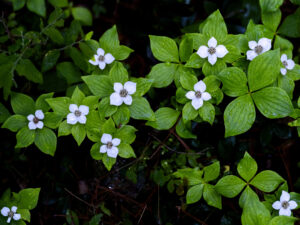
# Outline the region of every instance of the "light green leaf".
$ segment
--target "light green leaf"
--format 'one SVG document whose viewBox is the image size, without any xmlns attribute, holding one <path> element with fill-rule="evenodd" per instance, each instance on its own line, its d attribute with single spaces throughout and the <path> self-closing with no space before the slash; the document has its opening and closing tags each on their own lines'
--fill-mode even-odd
<svg viewBox="0 0 300 225">
<path fill-rule="evenodd" d="M 178 67 L 178 71 L 180 74 L 180 82 L 183 88 L 187 89 L 188 90 L 194 90 L 194 86 L 198 81 L 197 77 L 194 75 L 192 71 L 191 71 L 187 68 L 180 66 Z"/>
<path fill-rule="evenodd" d="M 90 154 L 93 159 L 97 160 L 101 160 L 103 156 L 104 155 L 100 153 L 100 151 L 101 143 L 97 142 L 99 143 L 96 143 L 91 147 Z"/>
<path fill-rule="evenodd" d="M 238 164 L 237 169 L 240 176 L 248 182 L 253 178 L 257 171 L 258 166 L 257 165 L 256 161 L 246 152 L 245 152 L 244 156 L 240 161 Z"/>
<path fill-rule="evenodd" d="M 278 31 L 278 33 L 288 37 L 295 38 L 300 37 L 300 8 L 298 8 L 294 13 L 287 16 L 282 23 Z"/>
<path fill-rule="evenodd" d="M 199 108 L 198 112 L 200 117 L 202 120 L 207 122 L 211 124 L 209 125 L 212 125 L 214 121 L 215 117 L 215 108 L 212 104 L 208 102 L 204 102 L 203 106 Z"/>
<path fill-rule="evenodd" d="M 39 197 L 40 189 L 41 188 L 29 188 L 21 190 L 18 194 L 19 198 L 20 199 L 18 203 L 18 208 L 31 210 L 35 208 L 37 205 Z"/>
<path fill-rule="evenodd" d="M 108 157 L 106 153 L 105 153 L 102 158 L 102 161 L 107 170 L 110 171 L 112 167 L 116 162 L 116 158 L 114 158 Z"/>
<path fill-rule="evenodd" d="M 108 97 L 103 98 L 100 102 L 98 107 L 99 111 L 99 114 L 103 117 L 107 117 L 111 116 L 117 111 L 118 107 L 113 105 L 110 105 L 110 98 Z"/>
<path fill-rule="evenodd" d="M 174 78 L 178 65 L 171 63 L 159 63 L 152 67 L 151 71 L 150 72 L 147 77 L 149 79 L 153 81 L 153 87 L 160 88 L 165 87 L 170 85 L 174 79 Z"/>
<path fill-rule="evenodd" d="M 249 199 L 244 205 L 242 216 L 241 221 L 242 219 L 242 225 L 267 225 L 271 219 L 271 216 L 269 211 L 265 206 L 265 205 L 258 200 L 255 200 Z"/>
<path fill-rule="evenodd" d="M 200 200 L 202 196 L 204 185 L 202 184 L 198 184 L 200 185 L 196 185 L 188 189 L 186 196 L 186 202 L 187 204 L 191 204 L 196 202 Z"/>
<path fill-rule="evenodd" d="M 121 143 L 118 147 L 119 151 L 119 156 L 123 158 L 129 158 L 133 157 L 135 158 L 136 156 L 132 148 L 129 144 L 123 143 L 122 144 L 122 140 L 121 139 Z"/>
<path fill-rule="evenodd" d="M 259 201 L 259 198 L 257 194 L 253 191 L 249 185 L 248 184 L 240 196 L 239 200 L 239 204 L 241 208 L 244 208 L 245 204 L 249 201 Z"/>
<path fill-rule="evenodd" d="M 24 0 L 15 0 L 13 1 L 12 2 L 13 6 L 13 10 L 16 11 L 22 9 L 24 6 L 26 1 Z"/>
<path fill-rule="evenodd" d="M 11 96 L 11 104 L 13 111 L 17 114 L 23 115 L 27 117 L 29 114 L 33 114 L 35 111 L 35 104 L 32 98 L 26 95 L 19 93 L 12 93 Z"/>
<path fill-rule="evenodd" d="M 73 7 L 72 10 L 72 14 L 75 20 L 76 20 L 80 21 L 83 25 L 90 26 L 92 25 L 92 15 L 91 13 L 87 8 L 83 7 Z"/>
<path fill-rule="evenodd" d="M 179 62 L 178 49 L 175 41 L 172 39 L 168 37 L 163 36 L 159 36 L 149 35 L 150 40 L 150 44 L 152 52 L 155 58 L 163 62 Z"/>
<path fill-rule="evenodd" d="M 25 76 L 27 79 L 36 83 L 43 83 L 43 78 L 42 74 L 38 71 L 34 64 L 28 59 L 22 59 L 19 63 L 16 68 L 17 71 L 20 76 Z"/>
<path fill-rule="evenodd" d="M 128 107 L 130 112 L 130 116 L 135 119 L 146 120 L 150 121 L 154 121 L 155 120 L 155 116 L 148 101 L 143 97 L 137 97 L 133 96 L 132 98 L 133 100 L 131 105 L 129 106 Z"/>
<path fill-rule="evenodd" d="M 205 182 L 209 182 L 215 180 L 220 174 L 220 164 L 218 160 L 217 162 L 215 162 L 208 166 L 204 167 L 204 180 Z"/>
<path fill-rule="evenodd" d="M 80 105 L 83 100 L 85 97 L 84 93 L 80 90 L 78 86 L 76 86 L 72 94 L 71 98 L 71 102 L 76 104 L 79 105 Z"/>
<path fill-rule="evenodd" d="M 50 127 L 48 128 L 56 129 L 60 124 L 63 118 L 63 116 L 61 115 L 59 115 L 53 112 L 46 112 L 45 115 L 45 117 L 43 121 L 45 126 Z"/>
<path fill-rule="evenodd" d="M 196 53 L 193 53 L 187 61 L 185 65 L 185 67 L 194 68 L 196 69 L 201 68 L 206 61 L 206 59 L 202 58 L 195 52 Z"/>
<path fill-rule="evenodd" d="M 40 16 L 45 17 L 46 15 L 46 9 L 45 0 L 27 0 L 27 8 L 31 11 L 35 13 Z"/>
<path fill-rule="evenodd" d="M 131 81 L 136 83 L 136 93 L 135 91 L 134 96 L 142 96 L 146 94 L 149 90 L 153 82 L 152 81 L 152 80 L 144 78 L 132 78 L 131 76 Z"/>
<path fill-rule="evenodd" d="M 50 110 L 50 106 L 49 105 L 46 101 L 46 99 L 51 98 L 52 98 L 54 93 L 46 93 L 48 94 L 43 94 L 38 97 L 35 104 L 35 108 L 38 109 L 42 110 L 44 113 Z"/>
<path fill-rule="evenodd" d="M 70 98 L 66 97 L 58 97 L 56 98 L 50 98 L 46 99 L 46 102 L 49 104 L 53 111 L 59 115 L 65 116 L 70 112 L 69 109 L 70 102 Z"/>
<path fill-rule="evenodd" d="M 55 7 L 59 7 L 62 8 L 63 7 L 67 7 L 68 5 L 68 0 L 49 0 L 47 1 Z"/>
<path fill-rule="evenodd" d="M 28 126 L 26 126 L 19 130 L 16 136 L 17 140 L 17 144 L 16 144 L 15 148 L 22 148 L 27 147 L 33 143 L 35 138 L 35 130 L 29 130 Z"/>
<path fill-rule="evenodd" d="M 271 30 L 275 32 L 276 32 L 277 29 L 280 23 L 281 19 L 281 15 L 282 15 L 280 10 L 278 8 L 277 10 L 272 12 L 268 12 L 263 10 L 262 13 L 262 20 L 263 24 Z"/>
<path fill-rule="evenodd" d="M 122 142 L 123 143 L 129 144 L 133 143 L 136 137 L 135 132 L 138 130 L 132 126 L 126 125 L 124 126 L 123 126 L 119 129 L 118 129 L 114 135 L 114 137 L 119 138 Z"/>
<path fill-rule="evenodd" d="M 27 126 L 29 121 L 28 121 L 26 117 L 21 115 L 12 115 L 6 120 L 2 126 L 2 128 L 6 128 L 13 132 L 16 132 L 23 127 Z"/>
<path fill-rule="evenodd" d="M 207 203 L 209 205 L 215 207 L 219 209 L 222 209 L 221 195 L 217 192 L 214 186 L 209 184 L 205 184 L 204 187 L 203 193 L 203 197 Z"/>
<path fill-rule="evenodd" d="M 263 11 L 272 12 L 273 12 L 279 9 L 279 7 L 283 4 L 283 0 L 259 0 L 260 6 Z"/>
<path fill-rule="evenodd" d="M 294 83 L 293 79 L 292 79 L 288 76 L 279 76 L 278 79 L 278 87 L 279 87 L 286 91 L 286 92 L 290 98 L 291 100 L 293 97 L 293 92 L 295 87 L 295 83 Z"/>
<path fill-rule="evenodd" d="M 226 64 L 223 59 L 218 59 L 216 63 L 213 65 L 210 64 L 207 60 L 208 59 L 204 59 L 206 60 L 204 64 L 203 63 L 202 71 L 205 76 L 216 75 L 217 75 L 223 70 L 227 68 Z"/>
<path fill-rule="evenodd" d="M 192 133 L 191 128 L 191 122 L 188 122 L 184 124 L 182 119 L 180 119 L 176 126 L 176 132 L 179 136 L 183 138 L 187 138 L 196 139 L 197 136 L 196 135 Z"/>
<path fill-rule="evenodd" d="M 117 30 L 115 24 L 114 26 L 106 31 L 101 37 L 99 41 L 100 43 L 101 48 L 102 48 L 107 52 L 109 52 L 113 54 L 112 50 L 116 49 L 117 50 L 119 46 L 119 42 Z"/>
<path fill-rule="evenodd" d="M 186 62 L 188 59 L 189 61 L 189 59 L 193 52 L 193 39 L 188 37 L 189 36 L 185 37 L 184 37 L 182 41 L 180 42 L 179 49 L 179 53 L 180 59 L 182 62 Z"/>
<path fill-rule="evenodd" d="M 91 76 L 86 76 L 82 77 L 83 80 L 87 85 L 93 94 L 101 98 L 109 96 L 110 94 L 114 92 L 113 87 L 112 81 L 111 80 L 108 76 L 100 75 L 89 75 Z"/>
<path fill-rule="evenodd" d="M 117 131 L 116 130 L 114 122 L 111 117 L 110 119 L 109 117 L 109 119 L 105 121 L 102 127 L 102 133 L 113 134 Z"/>
<path fill-rule="evenodd" d="M 191 103 L 192 102 L 189 102 L 185 104 L 182 110 L 182 118 L 184 123 L 185 123 L 194 119 L 198 116 L 198 114 L 197 110 L 195 110 Z"/>
<path fill-rule="evenodd" d="M 220 43 L 225 40 L 227 35 L 227 30 L 226 25 L 222 16 L 219 10 L 218 10 L 213 13 L 205 20 L 205 24 L 203 28 L 203 34 L 210 38 L 213 37 L 218 41 L 218 44 L 222 44 Z"/>
<path fill-rule="evenodd" d="M 300 220 L 299 219 L 294 217 L 288 216 L 277 216 L 273 218 L 272 219 L 268 225 L 294 225 L 296 221 Z"/>
<path fill-rule="evenodd" d="M 116 62 L 112 67 L 109 73 L 109 75 L 111 79 L 112 83 L 118 82 L 124 84 L 127 80 L 128 82 L 128 73 L 126 69 L 125 68 L 122 63 L 118 62 Z"/>
<path fill-rule="evenodd" d="M 71 134 L 72 130 L 72 125 L 68 124 L 66 119 L 65 121 L 64 119 L 64 121 L 60 123 L 58 130 L 58 137 L 62 136 L 66 136 Z"/>
<path fill-rule="evenodd" d="M 121 45 L 119 46 L 115 49 L 112 50 L 112 53 L 116 60 L 123 60 L 127 59 L 132 52 L 133 52 L 135 51 L 130 48 L 126 46 L 122 45 Z"/>
<path fill-rule="evenodd" d="M 36 133 L 34 144 L 44 153 L 49 155 L 54 156 L 56 149 L 57 142 L 57 138 L 54 132 L 51 130 L 45 127 L 42 129 L 38 129 Z"/>
<path fill-rule="evenodd" d="M 173 174 L 174 177 L 179 178 L 183 180 L 187 180 L 188 181 L 188 185 L 190 185 L 190 186 L 199 184 L 203 183 L 202 174 L 203 176 L 203 171 L 198 169 L 199 168 L 185 168 L 183 169 L 179 169 L 175 172 Z"/>
<path fill-rule="evenodd" d="M 225 176 L 218 181 L 215 187 L 218 192 L 219 193 L 224 196 L 228 198 L 232 198 L 237 196 L 242 190 L 245 186 L 246 184 L 243 180 L 236 176 L 232 175 L 229 175 Z"/>
<path fill-rule="evenodd" d="M 152 127 L 158 130 L 167 130 L 171 128 L 176 122 L 180 114 L 181 113 L 171 108 L 165 107 L 161 108 L 159 108 L 155 113 L 155 121 L 149 121 L 145 124 Z"/>
<path fill-rule="evenodd" d="M 122 124 L 124 125 L 128 123 L 130 119 L 130 111 L 127 106 L 123 104 L 124 105 L 119 106 L 117 111 L 114 113 L 112 117 L 117 127 Z"/>
<path fill-rule="evenodd" d="M 73 125 L 71 130 L 72 134 L 72 135 L 76 141 L 78 145 L 79 147 L 85 138 L 86 136 L 86 130 L 84 125 L 82 124 L 78 124 L 78 123 L 74 125 Z"/>
<path fill-rule="evenodd" d="M 275 172 L 270 170 L 265 170 L 256 175 L 250 183 L 250 184 L 254 186 L 262 191 L 267 192 L 271 192 L 275 190 L 279 185 L 280 183 L 284 182 L 284 179 Z"/>
</svg>

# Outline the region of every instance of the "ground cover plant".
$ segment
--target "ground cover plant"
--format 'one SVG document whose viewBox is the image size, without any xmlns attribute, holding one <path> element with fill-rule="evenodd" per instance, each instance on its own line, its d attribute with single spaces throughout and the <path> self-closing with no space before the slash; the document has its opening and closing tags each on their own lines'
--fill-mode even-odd
<svg viewBox="0 0 300 225">
<path fill-rule="evenodd" d="M 190 1 L 173 0 L 153 1 L 128 1 L 8 0 L 1 3 L 0 34 L 0 97 L 1 149 L 0 224 L 129 224 L 201 224 L 286 225 L 299 224 L 300 191 L 299 162 L 298 157 L 300 129 L 299 64 L 300 2 L 296 0 Z"/>
</svg>

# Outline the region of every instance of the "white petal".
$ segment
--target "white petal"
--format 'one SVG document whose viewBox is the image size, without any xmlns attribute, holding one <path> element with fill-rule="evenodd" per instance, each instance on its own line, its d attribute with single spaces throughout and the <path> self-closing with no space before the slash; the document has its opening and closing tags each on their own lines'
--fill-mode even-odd
<svg viewBox="0 0 300 225">
<path fill-rule="evenodd" d="M 228 52 L 228 51 L 224 45 L 218 45 L 216 48 L 216 54 L 218 58 L 223 58 Z"/>
<path fill-rule="evenodd" d="M 28 128 L 31 130 L 35 130 L 37 127 L 35 123 L 31 121 L 28 123 Z"/>
<path fill-rule="evenodd" d="M 293 60 L 289 59 L 288 61 L 287 59 L 287 64 L 286 68 L 289 70 L 292 70 L 294 68 L 295 64 Z"/>
<path fill-rule="evenodd" d="M 106 64 L 105 62 L 100 62 L 99 60 L 99 68 L 102 70 L 105 68 Z"/>
<path fill-rule="evenodd" d="M 117 92 L 113 93 L 110 95 L 110 105 L 114 105 L 118 106 L 122 105 L 123 101 L 123 100 L 119 94 L 120 93 L 115 93 Z"/>
<path fill-rule="evenodd" d="M 117 147 L 112 147 L 111 149 L 107 149 L 107 155 L 112 158 L 116 158 L 118 154 L 119 151 Z"/>
<path fill-rule="evenodd" d="M 282 54 L 281 57 L 281 62 L 287 61 L 287 55 L 286 54 Z"/>
<path fill-rule="evenodd" d="M 201 94 L 201 98 L 206 101 L 210 100 L 211 99 L 211 95 L 207 92 L 205 92 Z"/>
<path fill-rule="evenodd" d="M 124 88 L 122 84 L 118 82 L 117 82 L 115 83 L 114 84 L 114 88 L 115 92 L 119 93 L 122 89 L 123 91 L 123 87 Z"/>
<path fill-rule="evenodd" d="M 131 105 L 132 103 L 132 97 L 129 95 L 127 95 L 127 96 L 123 98 L 123 102 L 127 105 Z"/>
<path fill-rule="evenodd" d="M 8 217 L 8 213 L 10 212 L 10 209 L 7 207 L 3 207 L 1 210 L 1 214 L 6 217 L 7 215 Z"/>
<path fill-rule="evenodd" d="M 289 201 L 289 209 L 293 210 L 294 209 L 298 207 L 296 206 L 298 206 L 296 202 L 292 200 L 293 201 Z"/>
<path fill-rule="evenodd" d="M 77 117 L 77 121 L 82 124 L 85 124 L 87 119 L 85 115 L 79 115 L 81 116 Z"/>
<path fill-rule="evenodd" d="M 136 91 L 136 83 L 134 82 L 128 81 L 124 84 L 124 87 L 127 91 L 129 95 L 130 93 L 130 95 L 135 93 Z"/>
<path fill-rule="evenodd" d="M 77 109 L 78 111 L 78 106 L 75 104 L 70 104 L 69 107 L 70 112 L 74 113 Z"/>
<path fill-rule="evenodd" d="M 100 148 L 100 153 L 106 153 L 107 151 L 107 146 L 106 145 L 102 145 Z"/>
<path fill-rule="evenodd" d="M 191 99 L 191 100 L 195 98 L 195 92 L 193 91 L 188 91 L 185 96 L 187 97 L 185 98 Z"/>
<path fill-rule="evenodd" d="M 7 222 L 8 223 L 10 223 L 12 218 L 10 217 L 8 217 Z"/>
<path fill-rule="evenodd" d="M 41 121 L 38 121 L 38 123 L 36 125 L 37 128 L 42 129 L 44 125 L 45 124 Z"/>
<path fill-rule="evenodd" d="M 104 144 L 108 144 L 107 143 L 112 141 L 112 137 L 111 134 L 104 133 L 101 138 L 101 142 Z"/>
<path fill-rule="evenodd" d="M 258 41 L 258 45 L 260 45 L 264 48 L 263 49 L 262 53 L 267 51 L 271 49 L 271 39 L 266 38 L 262 38 Z"/>
<path fill-rule="evenodd" d="M 203 104 L 203 100 L 200 98 L 196 98 L 192 100 L 192 105 L 194 108 L 194 109 L 198 110 Z"/>
<path fill-rule="evenodd" d="M 34 115 L 32 114 L 31 114 L 27 116 L 28 121 L 32 121 L 34 119 Z"/>
<path fill-rule="evenodd" d="M 44 119 L 44 114 L 42 110 L 36 110 L 35 115 L 37 118 L 41 120 Z"/>
<path fill-rule="evenodd" d="M 217 55 L 216 54 L 210 55 L 209 53 L 208 58 L 208 60 L 211 65 L 214 65 L 216 63 L 217 59 Z"/>
<path fill-rule="evenodd" d="M 206 88 L 206 87 L 205 83 L 201 80 L 194 85 L 194 90 L 196 91 L 200 91 L 201 93 L 205 92 Z"/>
<path fill-rule="evenodd" d="M 11 211 L 15 213 L 17 212 L 17 207 L 16 206 L 12 206 Z"/>
<path fill-rule="evenodd" d="M 280 200 L 281 203 L 285 201 L 287 201 L 287 203 L 290 199 L 290 194 L 287 192 L 283 190 L 281 195 Z"/>
<path fill-rule="evenodd" d="M 257 45 L 257 42 L 255 41 L 249 41 L 248 44 L 249 48 L 253 50 Z"/>
<path fill-rule="evenodd" d="M 282 75 L 286 75 L 287 71 L 286 68 L 281 68 L 280 70 Z"/>
<path fill-rule="evenodd" d="M 116 59 L 111 55 L 113 54 L 107 53 L 104 58 L 105 63 L 110 64 Z"/>
<path fill-rule="evenodd" d="M 201 58 L 205 58 L 208 57 L 208 47 L 206 46 L 200 46 L 197 52 L 197 53 Z"/>
<path fill-rule="evenodd" d="M 89 107 L 85 105 L 80 105 L 79 107 L 79 111 L 84 115 L 88 115 L 89 111 Z"/>
<path fill-rule="evenodd" d="M 213 37 L 211 37 L 208 42 L 208 47 L 214 47 L 214 49 L 217 45 L 217 40 Z"/>
<path fill-rule="evenodd" d="M 290 216 L 291 214 L 291 210 L 289 209 L 280 208 L 279 213 L 279 215 Z"/>
<path fill-rule="evenodd" d="M 277 210 L 279 210 L 282 206 L 280 201 L 275 201 L 272 205 L 273 208 Z"/>
<path fill-rule="evenodd" d="M 120 144 L 121 140 L 119 138 L 116 138 L 112 139 L 112 142 L 113 146 L 118 146 Z"/>
<path fill-rule="evenodd" d="M 98 57 L 102 55 L 103 57 L 105 53 L 105 52 L 102 48 L 98 48 L 97 51 L 97 53 Z"/>
<path fill-rule="evenodd" d="M 16 221 L 21 219 L 21 215 L 19 214 L 14 214 L 13 219 L 16 220 Z"/>
<path fill-rule="evenodd" d="M 246 54 L 247 56 L 247 60 L 248 60 L 252 61 L 257 55 L 257 53 L 253 50 L 248 50 Z"/>
<path fill-rule="evenodd" d="M 67 122 L 68 124 L 72 124 L 73 125 L 77 123 L 77 118 L 74 113 L 69 113 L 67 116 Z"/>
<path fill-rule="evenodd" d="M 89 60 L 89 64 L 90 63 L 93 65 L 98 65 L 99 61 L 98 63 L 98 60 L 93 61 L 95 60 Z"/>
</svg>

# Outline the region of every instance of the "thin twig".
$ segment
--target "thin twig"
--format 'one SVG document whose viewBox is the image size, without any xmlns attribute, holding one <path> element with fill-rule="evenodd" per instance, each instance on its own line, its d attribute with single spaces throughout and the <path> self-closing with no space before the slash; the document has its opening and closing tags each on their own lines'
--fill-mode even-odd
<svg viewBox="0 0 300 225">
<path fill-rule="evenodd" d="M 95 208 L 95 206 L 85 201 L 74 194 L 66 188 L 64 188 L 65 191 L 78 200 L 89 206 L 93 208 Z"/>
</svg>

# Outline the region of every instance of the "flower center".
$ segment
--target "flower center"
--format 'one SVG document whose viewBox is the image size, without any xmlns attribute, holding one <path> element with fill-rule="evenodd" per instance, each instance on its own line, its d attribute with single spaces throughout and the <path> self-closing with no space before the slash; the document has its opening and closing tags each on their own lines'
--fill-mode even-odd
<svg viewBox="0 0 300 225">
<path fill-rule="evenodd" d="M 282 202 L 282 206 L 285 210 L 286 209 L 289 207 L 289 202 L 285 201 Z"/>
<path fill-rule="evenodd" d="M 113 145 L 112 142 L 108 142 L 107 144 L 107 148 L 110 149 L 114 146 Z"/>
<path fill-rule="evenodd" d="M 98 58 L 99 61 L 103 62 L 105 58 L 103 55 L 100 55 Z"/>
<path fill-rule="evenodd" d="M 282 62 L 285 67 L 287 67 L 288 64 L 287 61 L 284 61 Z"/>
<path fill-rule="evenodd" d="M 14 216 L 14 212 L 12 211 L 11 211 L 7 214 L 9 215 L 7 216 L 12 218 Z"/>
<path fill-rule="evenodd" d="M 254 49 L 254 51 L 258 54 L 262 53 L 263 49 L 264 48 L 260 45 L 257 45 Z"/>
<path fill-rule="evenodd" d="M 39 121 L 40 120 L 36 117 L 35 118 L 34 116 L 33 121 L 36 125 Z"/>
<path fill-rule="evenodd" d="M 216 53 L 216 49 L 214 47 L 210 47 L 209 46 L 208 53 L 212 55 L 212 54 Z"/>
<path fill-rule="evenodd" d="M 196 98 L 201 98 L 201 92 L 199 91 L 198 90 L 195 94 Z"/>
<path fill-rule="evenodd" d="M 81 112 L 78 110 L 76 110 L 74 114 L 75 114 L 76 117 L 80 117 L 81 116 Z"/>
<path fill-rule="evenodd" d="M 126 97 L 128 95 L 128 91 L 126 89 L 122 89 L 119 94 L 120 94 L 121 97 Z"/>
</svg>

